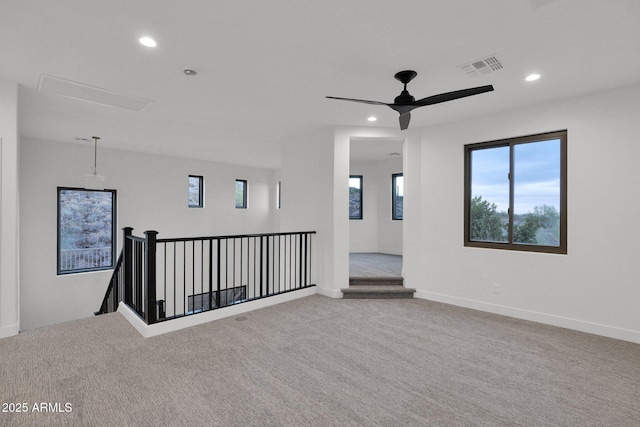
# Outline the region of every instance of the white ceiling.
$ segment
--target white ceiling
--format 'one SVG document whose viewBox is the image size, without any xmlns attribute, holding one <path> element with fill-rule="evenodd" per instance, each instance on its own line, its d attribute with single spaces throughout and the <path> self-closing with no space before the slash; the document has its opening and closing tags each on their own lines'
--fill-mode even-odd
<svg viewBox="0 0 640 427">
<path fill-rule="evenodd" d="M 351 138 L 350 143 L 350 159 L 357 161 L 374 162 L 388 160 L 402 156 L 404 139 L 399 138 L 380 137 L 382 138 Z"/>
<path fill-rule="evenodd" d="M 385 107 L 324 99 L 326 95 L 391 102 L 403 87 L 392 76 L 398 71 L 411 68 L 419 73 L 408 88 L 417 99 L 444 92 L 493 83 L 494 92 L 414 110 L 410 128 L 422 127 L 640 82 L 640 0 L 295 0 L 183 0 L 65 0 L 0 0 L 0 78 L 20 83 L 19 128 L 22 136 L 67 142 L 96 135 L 102 137 L 100 146 L 257 166 L 279 167 L 281 140 L 321 128 L 337 126 L 398 127 L 397 113 Z M 44 74 L 154 102 L 139 113 L 36 91 L 40 75 Z M 458 66 L 493 54 L 504 64 L 504 69 L 471 79 Z M 159 44 L 155 49 L 144 48 L 136 41 L 143 35 L 153 36 Z M 535 83 L 524 83 L 523 78 L 534 70 L 544 77 Z M 181 71 L 186 67 L 197 69 L 199 75 L 187 78 Z M 375 125 L 366 121 L 371 114 L 379 117 Z"/>
</svg>

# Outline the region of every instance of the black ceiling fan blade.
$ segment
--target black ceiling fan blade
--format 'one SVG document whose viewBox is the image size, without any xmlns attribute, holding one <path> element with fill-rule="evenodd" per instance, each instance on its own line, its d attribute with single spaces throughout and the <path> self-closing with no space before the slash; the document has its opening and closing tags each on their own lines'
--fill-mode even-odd
<svg viewBox="0 0 640 427">
<path fill-rule="evenodd" d="M 326 98 L 339 100 L 355 102 L 370 104 L 377 105 L 390 105 L 388 104 L 383 102 L 375 101 L 364 100 L 348 98 L 336 97 L 330 96 L 326 96 Z"/>
<path fill-rule="evenodd" d="M 481 94 L 487 92 L 493 91 L 494 89 L 492 85 L 483 86 L 460 90 L 444 93 L 428 97 L 415 101 L 412 105 L 421 106 L 426 106 L 449 101 L 470 96 Z"/>
<path fill-rule="evenodd" d="M 410 112 L 407 112 L 403 114 L 400 114 L 399 118 L 400 128 L 401 130 L 405 130 L 408 128 L 411 117 L 411 116 Z"/>
<path fill-rule="evenodd" d="M 400 130 L 405 130 L 408 128 L 411 118 L 410 112 L 419 107 L 436 104 L 440 103 L 493 91 L 494 87 L 490 85 L 476 87 L 433 95 L 416 101 L 414 97 L 407 91 L 407 85 L 411 80 L 417 76 L 417 72 L 410 70 L 397 72 L 394 77 L 404 85 L 402 92 L 394 99 L 393 103 L 387 103 L 383 102 L 340 97 L 326 96 L 326 98 L 374 105 L 385 105 L 399 113 Z"/>
</svg>

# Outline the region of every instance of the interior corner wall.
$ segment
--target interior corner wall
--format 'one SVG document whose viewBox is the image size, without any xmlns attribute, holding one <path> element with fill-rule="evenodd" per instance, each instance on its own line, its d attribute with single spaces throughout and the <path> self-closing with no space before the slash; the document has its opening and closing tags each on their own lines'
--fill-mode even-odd
<svg viewBox="0 0 640 427">
<path fill-rule="evenodd" d="M 145 230 L 157 230 L 160 238 L 265 233 L 277 231 L 274 215 L 274 170 L 257 168 L 109 149 L 106 141 L 101 141 L 98 150 L 98 173 L 107 177 L 106 188 L 117 190 L 117 241 L 118 253 L 122 244 L 122 227 L 129 226 L 134 228 L 134 235 L 142 236 Z M 36 140 L 20 138 L 20 268 L 21 330 L 91 316 L 98 309 L 113 270 L 57 276 L 56 272 L 57 222 L 57 186 L 83 187 L 85 175 L 93 172 L 93 145 Z M 188 178 L 189 174 L 204 176 L 204 208 L 188 208 Z M 235 209 L 235 179 L 246 179 L 248 183 L 248 209 Z"/>
<path fill-rule="evenodd" d="M 422 242 L 420 238 L 422 234 L 423 207 L 422 198 L 422 139 L 420 130 L 407 130 L 403 149 L 403 167 L 404 187 L 402 232 L 403 236 L 403 267 L 402 274 L 405 286 L 412 288 L 422 287 L 425 279 L 422 263 Z"/>
<path fill-rule="evenodd" d="M 379 197 L 379 183 L 377 177 L 376 168 L 379 162 L 350 161 L 349 175 L 362 175 L 361 201 L 362 219 L 349 219 L 349 253 L 373 253 L 378 252 L 379 240 L 379 222 L 378 215 L 379 211 L 378 206 L 380 202 Z"/>
<path fill-rule="evenodd" d="M 377 171 L 378 191 L 378 248 L 377 252 L 389 254 L 403 255 L 403 220 L 392 220 L 392 175 L 396 173 L 403 173 L 403 160 L 401 156 L 396 158 L 383 161 Z"/>
<path fill-rule="evenodd" d="M 412 283 L 420 297 L 640 343 L 640 287 L 637 282 L 640 275 L 640 228 L 638 224 L 640 201 L 638 197 L 640 146 L 638 139 L 640 132 L 640 85 L 594 94 L 425 129 L 422 134 L 421 161 L 421 204 L 431 208 L 421 210 L 421 234 L 404 237 L 412 239 L 411 244 L 420 248 L 421 281 Z M 463 148 L 465 144 L 558 130 L 568 130 L 568 254 L 562 255 L 464 247 L 463 242 Z"/>
<path fill-rule="evenodd" d="M 391 205 L 392 173 L 403 173 L 403 161 L 402 157 L 380 161 L 350 161 L 350 175 L 363 175 L 363 208 L 363 218 L 359 220 L 349 220 L 349 252 L 373 252 L 402 255 L 402 246 L 403 220 L 391 220 Z"/>
<path fill-rule="evenodd" d="M 333 130 L 328 129 L 293 137 L 283 143 L 280 176 L 282 184 L 282 207 L 278 214 L 281 232 L 306 231 L 316 231 L 313 241 L 312 275 L 319 294 L 336 298 L 341 296 L 339 289 L 346 286 L 336 279 L 336 274 L 340 277 L 341 265 L 335 266 L 335 235 L 342 226 L 334 222 L 334 209 L 344 210 L 345 219 L 348 219 L 348 184 L 344 189 L 344 209 L 336 208 L 336 202 L 341 203 L 340 197 L 335 195 L 335 163 L 336 153 L 340 153 L 338 157 L 345 156 L 344 165 L 337 169 L 344 170 L 345 178 L 348 179 L 348 143 L 345 147 L 336 144 Z M 345 250 L 344 259 L 348 270 L 348 254 Z"/>
<path fill-rule="evenodd" d="M 20 281 L 19 266 L 19 235 L 18 164 L 19 160 L 18 147 L 18 116 L 17 112 L 18 88 L 17 83 L 0 80 L 0 338 L 16 335 L 20 328 L 20 304 L 19 285 Z"/>
</svg>

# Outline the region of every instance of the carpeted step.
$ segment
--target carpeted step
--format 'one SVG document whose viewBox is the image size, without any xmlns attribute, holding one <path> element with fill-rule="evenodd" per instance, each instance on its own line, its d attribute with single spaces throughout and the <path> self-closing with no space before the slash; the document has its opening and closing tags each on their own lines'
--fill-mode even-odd
<svg viewBox="0 0 640 427">
<path fill-rule="evenodd" d="M 401 285 L 357 285 L 342 289 L 344 299 L 392 299 L 413 298 L 413 294 L 415 293 L 415 289 L 405 287 Z"/>
<path fill-rule="evenodd" d="M 349 286 L 403 286 L 403 277 L 350 277 L 349 282 Z"/>
</svg>

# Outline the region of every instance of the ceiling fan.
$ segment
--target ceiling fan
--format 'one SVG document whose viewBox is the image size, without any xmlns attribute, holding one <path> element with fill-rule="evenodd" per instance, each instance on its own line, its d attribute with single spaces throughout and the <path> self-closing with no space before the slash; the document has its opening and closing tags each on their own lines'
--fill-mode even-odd
<svg viewBox="0 0 640 427">
<path fill-rule="evenodd" d="M 416 101 L 414 97 L 410 95 L 407 89 L 407 85 L 411 80 L 417 76 L 417 72 L 410 70 L 404 70 L 395 74 L 395 78 L 404 84 L 404 88 L 400 95 L 396 97 L 393 103 L 389 103 L 356 99 L 327 96 L 326 98 L 349 101 L 377 105 L 385 105 L 400 113 L 399 120 L 401 130 L 407 129 L 410 121 L 411 116 L 410 112 L 414 109 L 419 107 L 436 104 L 462 98 L 487 92 L 495 90 L 492 85 L 481 86 L 472 88 L 448 92 L 424 98 Z"/>
</svg>

